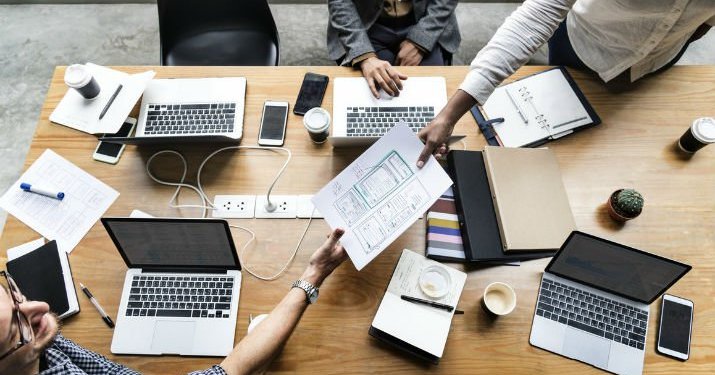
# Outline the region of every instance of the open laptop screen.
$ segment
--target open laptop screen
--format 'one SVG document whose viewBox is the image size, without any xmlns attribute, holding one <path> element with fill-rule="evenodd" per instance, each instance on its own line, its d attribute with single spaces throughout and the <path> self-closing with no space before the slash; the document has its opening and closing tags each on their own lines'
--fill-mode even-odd
<svg viewBox="0 0 715 375">
<path fill-rule="evenodd" d="M 114 218 L 103 218 L 102 222 L 129 268 L 153 268 L 151 267 L 240 269 L 233 241 L 227 223 L 223 220 L 183 219 Z"/>
<path fill-rule="evenodd" d="M 548 272 L 634 300 L 649 304 L 692 268 L 688 265 L 684 264 L 635 249 L 580 232 L 574 231 L 569 237 L 545 270 Z"/>
</svg>

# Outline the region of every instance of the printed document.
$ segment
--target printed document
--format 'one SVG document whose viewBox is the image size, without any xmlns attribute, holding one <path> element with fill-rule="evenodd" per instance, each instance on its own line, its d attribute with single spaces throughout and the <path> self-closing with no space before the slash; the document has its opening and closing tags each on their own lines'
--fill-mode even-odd
<svg viewBox="0 0 715 375">
<path fill-rule="evenodd" d="M 425 213 L 428 209 L 453 182 L 432 155 L 423 168 L 416 168 L 416 162 L 423 147 L 422 143 L 406 125 L 399 123 L 316 194 L 312 200 L 316 209 L 323 214 L 331 228 L 343 227 L 346 231 L 341 241 L 356 268 L 360 270 L 379 254 Z"/>
<path fill-rule="evenodd" d="M 46 238 L 57 241 L 58 248 L 68 253 L 72 251 L 95 223 L 106 211 L 119 195 L 118 192 L 60 156 L 48 148 L 9 189 L 0 199 L 0 206 L 21 221 Z M 23 191 L 20 187 L 21 181 L 49 189 L 55 189 L 65 193 L 64 199 L 60 200 L 29 192 Z"/>
</svg>

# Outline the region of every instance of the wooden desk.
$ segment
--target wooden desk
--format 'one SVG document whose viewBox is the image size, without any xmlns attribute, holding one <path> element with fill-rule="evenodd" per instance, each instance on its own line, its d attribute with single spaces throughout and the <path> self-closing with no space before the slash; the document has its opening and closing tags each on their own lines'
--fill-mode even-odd
<svg viewBox="0 0 715 375">
<path fill-rule="evenodd" d="M 603 125 L 549 144 L 557 154 L 578 229 L 694 265 L 694 269 L 669 291 L 695 301 L 695 321 L 691 359 L 683 363 L 655 354 L 658 305 L 653 304 L 644 370 L 648 373 L 715 373 L 715 165 L 715 145 L 704 149 L 688 161 L 674 152 L 674 143 L 695 117 L 715 116 L 715 66 L 705 67 L 676 67 L 654 79 L 645 80 L 634 93 L 611 95 L 591 78 L 576 72 L 574 76 L 603 120 Z M 424 221 L 420 221 L 360 273 L 347 262 L 323 286 L 318 304 L 309 308 L 283 352 L 271 368 L 271 372 L 330 373 L 413 373 L 418 372 L 469 373 L 600 372 L 594 368 L 530 346 L 528 340 L 538 282 L 547 260 L 524 262 L 520 268 L 455 266 L 470 272 L 459 306 L 466 315 L 455 316 L 444 355 L 439 366 L 424 365 L 370 338 L 367 332 L 401 249 L 424 250 Z M 172 210 L 166 204 L 174 189 L 153 184 L 144 172 L 144 163 L 153 151 L 130 146 L 116 167 L 91 160 L 96 141 L 93 136 L 50 123 L 48 117 L 66 91 L 63 79 L 64 67 L 55 70 L 25 166 L 29 166 L 48 147 L 120 191 L 121 195 L 106 215 L 127 216 L 135 207 L 156 215 L 198 216 L 197 210 Z M 262 103 L 268 99 L 294 102 L 304 73 L 311 71 L 333 76 L 357 76 L 354 70 L 339 67 L 219 68 L 179 68 L 157 67 L 158 77 L 198 77 L 245 76 L 248 80 L 243 144 L 255 144 Z M 314 193 L 355 158 L 358 152 L 313 145 L 302 127 L 301 117 L 290 114 L 286 143 L 295 157 L 276 187 L 275 194 Z M 126 267 L 101 225 L 97 223 L 70 256 L 75 282 L 85 282 L 113 317 L 116 313 Z M 220 358 L 198 358 L 113 356 L 109 351 L 112 331 L 106 327 L 85 297 L 79 296 L 82 312 L 64 323 L 64 334 L 84 346 L 147 374 L 182 373 L 219 363 Z M 257 151 L 242 151 L 218 155 L 207 167 L 202 181 L 208 194 L 262 194 L 284 157 Z M 320 219 L 313 223 L 293 265 L 283 277 L 273 282 L 263 282 L 246 274 L 243 283 L 236 339 L 244 337 L 249 314 L 268 313 L 302 271 L 310 254 L 324 239 L 329 227 Z M 258 240 L 243 257 L 243 263 L 264 274 L 275 272 L 289 255 L 307 221 L 303 220 L 240 220 L 240 224 L 256 229 Z M 491 322 L 480 309 L 478 300 L 487 283 L 500 279 L 516 287 L 518 306 L 511 315 Z M 623 226 L 611 222 L 602 205 L 613 190 L 633 186 L 645 195 L 644 214 Z M 38 237 L 36 233 L 9 216 L 0 244 L 2 260 L 7 248 Z M 464 67 L 403 69 L 410 75 L 444 75 L 447 79 L 448 93 L 455 91 L 468 68 Z M 455 133 L 467 134 L 468 149 L 481 149 L 485 142 L 468 114 L 460 120 Z M 189 157 L 190 181 L 194 181 L 197 164 L 216 147 L 177 148 Z M 181 162 L 168 158 L 160 160 L 160 177 L 177 178 Z M 198 197 L 186 190 L 179 201 L 194 204 Z M 332 85 L 324 98 L 324 108 L 332 109 Z M 234 237 L 241 246 L 248 239 L 245 234 L 234 230 Z M 543 67 L 525 67 L 516 76 L 534 73 Z M 145 67 L 124 67 L 127 72 L 141 72 Z"/>
</svg>

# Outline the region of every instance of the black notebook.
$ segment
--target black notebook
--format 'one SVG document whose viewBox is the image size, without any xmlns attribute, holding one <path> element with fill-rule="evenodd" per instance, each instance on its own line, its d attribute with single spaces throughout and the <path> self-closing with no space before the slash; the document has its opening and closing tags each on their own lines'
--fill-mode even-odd
<svg viewBox="0 0 715 375">
<path fill-rule="evenodd" d="M 509 262 L 554 256 L 554 252 L 504 253 L 497 219 L 493 203 L 482 151 L 466 151 L 452 150 L 448 155 L 449 174 L 454 182 L 453 187 L 458 218 L 464 246 L 466 259 L 473 262 Z"/>
<path fill-rule="evenodd" d="M 63 251 L 58 250 L 56 241 L 50 241 L 40 247 L 7 262 L 7 270 L 11 275 L 24 295 L 28 300 L 43 301 L 50 305 L 50 310 L 62 318 L 72 315 L 80 311 L 75 289 L 72 281 L 67 254 Z"/>
<path fill-rule="evenodd" d="M 601 120 L 565 67 L 555 67 L 520 79 L 516 81 L 499 86 L 481 107 L 473 107 L 471 111 L 489 145 L 499 145 L 507 147 L 536 147 L 549 141 L 598 124 Z"/>
</svg>

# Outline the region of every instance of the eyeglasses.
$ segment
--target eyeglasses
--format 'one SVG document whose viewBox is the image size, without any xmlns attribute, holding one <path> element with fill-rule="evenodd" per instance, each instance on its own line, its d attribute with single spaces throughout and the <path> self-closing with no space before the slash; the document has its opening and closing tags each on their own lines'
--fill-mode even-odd
<svg viewBox="0 0 715 375">
<path fill-rule="evenodd" d="M 20 311 L 19 305 L 27 300 L 21 292 L 19 288 L 10 274 L 4 271 L 0 271 L 0 275 L 4 276 L 0 280 L 0 284 L 4 281 L 14 304 L 13 315 L 13 326 L 18 326 L 20 335 L 18 342 L 7 352 L 0 356 L 0 360 L 5 358 L 20 348 L 34 339 L 34 334 L 32 327 L 24 313 Z"/>
</svg>

